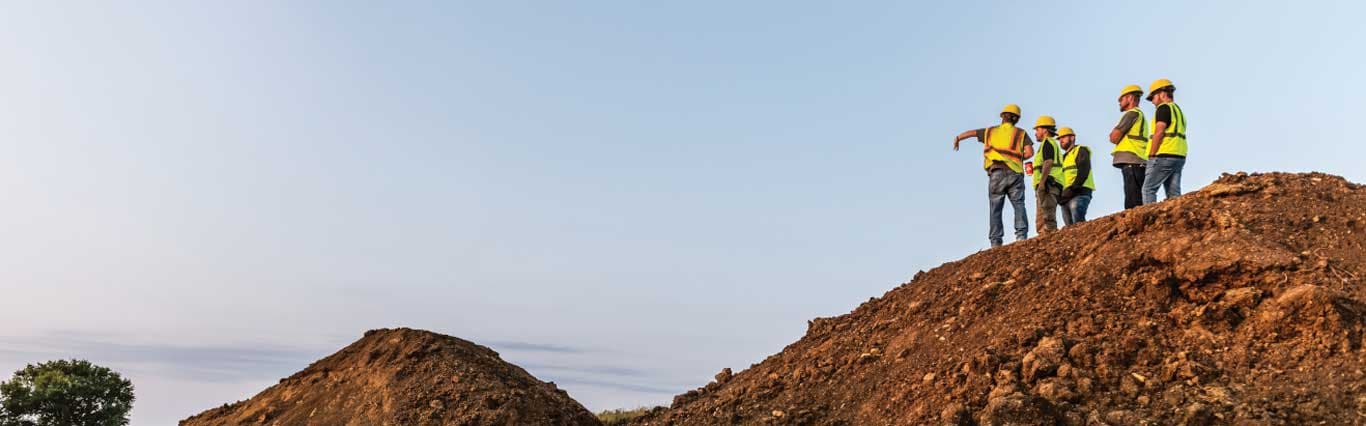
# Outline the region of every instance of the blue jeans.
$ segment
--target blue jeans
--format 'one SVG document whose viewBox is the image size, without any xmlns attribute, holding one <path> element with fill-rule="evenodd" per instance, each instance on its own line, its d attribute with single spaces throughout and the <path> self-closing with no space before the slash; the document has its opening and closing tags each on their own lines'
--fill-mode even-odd
<svg viewBox="0 0 1366 426">
<path fill-rule="evenodd" d="M 1014 212 L 1014 224 L 1016 241 L 1027 239 L 1028 229 L 1028 221 L 1024 203 L 1025 187 L 1023 175 L 1008 169 L 999 169 L 990 170 L 988 191 L 990 205 L 989 216 L 989 239 L 993 248 L 1002 245 L 1004 236 L 1002 217 L 1005 201 L 1008 196 Z"/>
<path fill-rule="evenodd" d="M 1078 223 L 1086 221 L 1086 213 L 1092 198 L 1092 194 L 1079 194 L 1061 204 L 1064 223 L 1069 226 Z"/>
<path fill-rule="evenodd" d="M 1147 161 L 1146 172 L 1143 182 L 1142 190 L 1143 204 L 1149 204 L 1157 202 L 1157 189 L 1164 186 L 1167 200 L 1181 195 L 1180 183 L 1181 175 L 1186 159 L 1182 157 L 1158 157 L 1154 156 Z"/>
</svg>

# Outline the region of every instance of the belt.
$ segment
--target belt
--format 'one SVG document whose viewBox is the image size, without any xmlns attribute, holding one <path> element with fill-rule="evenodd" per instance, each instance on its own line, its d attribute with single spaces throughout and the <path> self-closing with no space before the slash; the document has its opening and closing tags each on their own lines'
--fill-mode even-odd
<svg viewBox="0 0 1366 426">
<path fill-rule="evenodd" d="M 1171 132 L 1164 134 L 1168 137 L 1178 137 L 1184 139 L 1186 139 L 1186 135 L 1183 133 Z"/>
<path fill-rule="evenodd" d="M 1141 141 L 1145 141 L 1145 142 L 1149 140 L 1148 138 L 1130 135 L 1126 135 L 1127 138 L 1131 140 Z"/>
</svg>

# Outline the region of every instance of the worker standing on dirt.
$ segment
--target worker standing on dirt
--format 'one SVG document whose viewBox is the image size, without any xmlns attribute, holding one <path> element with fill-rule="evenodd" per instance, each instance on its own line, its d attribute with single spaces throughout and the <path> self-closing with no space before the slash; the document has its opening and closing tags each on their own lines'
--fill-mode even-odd
<svg viewBox="0 0 1366 426">
<path fill-rule="evenodd" d="M 1140 107 L 1140 98 L 1143 92 L 1138 85 L 1129 85 L 1123 88 L 1118 100 L 1119 108 L 1123 113 L 1119 122 L 1110 133 L 1109 140 L 1115 146 L 1112 152 L 1114 166 L 1121 171 L 1124 191 L 1124 209 L 1130 209 L 1143 204 L 1142 189 L 1146 171 L 1145 165 L 1148 158 L 1149 131 L 1148 124 Z"/>
<path fill-rule="evenodd" d="M 1040 146 L 1037 150 L 1031 167 L 1026 167 L 1026 172 L 1032 174 L 1034 188 L 1036 192 L 1036 230 L 1040 236 L 1057 230 L 1056 212 L 1058 207 L 1058 199 L 1062 191 L 1061 149 L 1055 138 L 1057 134 L 1055 121 L 1050 115 L 1038 117 L 1034 128 L 1036 137 L 1040 142 Z"/>
<path fill-rule="evenodd" d="M 1014 212 L 1014 224 L 1016 241 L 1027 239 L 1028 229 L 1028 221 L 1024 203 L 1024 195 L 1023 160 L 1034 155 L 1032 141 L 1025 131 L 1015 126 L 1022 114 L 1018 105 L 1008 104 L 1000 113 L 1001 125 L 965 131 L 956 137 L 953 143 L 953 149 L 957 151 L 962 140 L 975 137 L 984 144 L 984 168 L 988 173 L 989 213 L 989 239 L 992 247 L 1002 246 L 1004 233 L 1002 219 L 1005 199 L 1009 198 Z"/>
<path fill-rule="evenodd" d="M 1158 186 L 1164 187 L 1167 200 L 1181 195 L 1180 182 L 1187 154 L 1186 121 L 1181 109 L 1174 101 L 1175 86 L 1168 79 L 1159 79 L 1151 85 L 1147 99 L 1157 106 L 1153 123 L 1153 135 L 1148 150 L 1148 157 L 1142 192 L 1144 205 L 1156 202 Z"/>
<path fill-rule="evenodd" d="M 1071 127 L 1062 127 L 1058 133 L 1058 138 L 1065 153 L 1062 161 L 1063 183 L 1063 190 L 1060 197 L 1064 222 L 1068 226 L 1086 221 L 1086 214 L 1095 187 L 1091 164 L 1091 154 L 1088 147 L 1075 144 L 1076 136 Z"/>
</svg>

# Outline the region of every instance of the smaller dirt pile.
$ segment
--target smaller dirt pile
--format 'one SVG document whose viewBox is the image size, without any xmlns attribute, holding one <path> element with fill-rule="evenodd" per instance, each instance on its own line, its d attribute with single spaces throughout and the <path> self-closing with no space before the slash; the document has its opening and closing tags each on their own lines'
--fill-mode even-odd
<svg viewBox="0 0 1366 426">
<path fill-rule="evenodd" d="M 491 349 L 457 338 L 419 330 L 400 328 L 369 331 L 358 341 L 268 388 L 251 399 L 209 410 L 181 422 L 181 426 L 232 425 L 599 425 L 599 421 L 586 409 L 553 384 L 540 381 L 522 369 L 504 361 Z"/>
</svg>

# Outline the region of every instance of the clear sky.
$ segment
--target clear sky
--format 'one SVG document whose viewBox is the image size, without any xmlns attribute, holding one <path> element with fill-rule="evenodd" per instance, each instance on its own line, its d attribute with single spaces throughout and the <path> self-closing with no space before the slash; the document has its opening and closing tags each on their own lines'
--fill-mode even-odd
<svg viewBox="0 0 1366 426">
<path fill-rule="evenodd" d="M 1356 123 L 1366 116 L 1361 2 L 675 2 L 247 2 L 98 2 L 9 4 L 0 15 L 0 371 L 5 377 L 24 363 L 74 355 L 115 367 L 134 379 L 138 392 L 134 425 L 167 424 L 207 408 L 249 396 L 375 327 L 422 327 L 492 346 L 542 379 L 554 380 L 593 410 L 667 403 L 672 395 L 703 384 L 722 367 L 745 368 L 801 336 L 809 318 L 842 314 L 926 269 L 986 247 L 986 180 L 977 149 L 950 150 L 954 134 L 993 123 L 1003 103 L 1022 104 L 1026 124 L 1046 113 L 1068 126 L 1108 164 L 1107 132 L 1121 116 L 1114 101 L 1121 87 L 1170 77 L 1189 120 L 1190 152 L 1183 186 L 1194 191 L 1226 171 L 1323 171 L 1366 182 Z M 1091 216 L 1113 213 L 1123 204 L 1119 171 L 1101 166 Z"/>
</svg>

